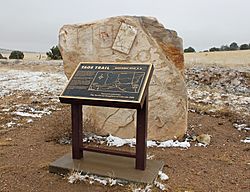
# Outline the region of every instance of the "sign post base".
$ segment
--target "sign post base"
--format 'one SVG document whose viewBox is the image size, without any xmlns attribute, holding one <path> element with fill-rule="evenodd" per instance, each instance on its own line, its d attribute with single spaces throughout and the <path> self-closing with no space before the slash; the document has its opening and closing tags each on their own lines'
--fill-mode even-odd
<svg viewBox="0 0 250 192">
<path fill-rule="evenodd" d="M 51 173 L 62 174 L 66 174 L 73 171 L 78 171 L 83 173 L 90 174 L 124 180 L 132 182 L 141 183 L 153 183 L 157 177 L 160 170 L 162 170 L 164 164 L 162 161 L 154 160 L 147 160 L 147 168 L 143 171 L 135 169 L 134 168 L 135 159 L 133 158 L 105 154 L 93 152 L 84 151 L 84 158 L 78 160 L 72 159 L 72 155 L 69 153 L 64 156 L 53 162 L 49 166 L 49 170 Z"/>
</svg>

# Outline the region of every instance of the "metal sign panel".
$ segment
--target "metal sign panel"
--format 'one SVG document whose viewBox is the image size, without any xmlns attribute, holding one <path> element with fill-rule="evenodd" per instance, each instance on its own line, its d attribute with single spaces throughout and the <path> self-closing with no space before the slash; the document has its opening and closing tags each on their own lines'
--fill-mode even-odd
<svg viewBox="0 0 250 192">
<path fill-rule="evenodd" d="M 60 96 L 62 98 L 72 98 L 90 100 L 119 101 L 117 102 L 129 102 L 140 103 L 149 77 L 153 69 L 152 64 L 140 64 L 118 63 L 80 63 L 73 74 L 68 84 L 65 89 Z"/>
</svg>

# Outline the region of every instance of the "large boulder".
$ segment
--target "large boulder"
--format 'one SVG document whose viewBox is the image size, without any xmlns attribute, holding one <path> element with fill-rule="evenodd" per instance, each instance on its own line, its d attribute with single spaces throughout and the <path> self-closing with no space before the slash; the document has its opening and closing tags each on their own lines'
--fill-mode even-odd
<svg viewBox="0 0 250 192">
<path fill-rule="evenodd" d="M 152 63 L 155 69 L 151 81 L 149 91 L 149 114 L 148 139 L 161 140 L 180 138 L 185 134 L 187 127 L 187 95 L 183 71 L 184 71 L 184 61 L 183 54 L 182 39 L 178 37 L 176 32 L 167 29 L 154 18 L 150 17 L 143 17 L 122 16 L 118 17 L 114 17 L 86 24 L 81 24 L 65 25 L 61 28 L 59 36 L 59 47 L 63 58 L 65 73 L 69 79 L 79 62 L 115 62 L 138 63 Z M 125 138 L 135 137 L 136 115 L 136 110 L 101 107 L 84 107 L 84 130 L 96 133 L 102 135 L 110 134 Z"/>
</svg>

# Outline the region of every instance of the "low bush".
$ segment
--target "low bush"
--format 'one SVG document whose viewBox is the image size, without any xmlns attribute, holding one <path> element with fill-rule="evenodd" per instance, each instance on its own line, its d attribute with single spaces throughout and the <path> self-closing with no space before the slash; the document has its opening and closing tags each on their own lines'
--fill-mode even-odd
<svg viewBox="0 0 250 192">
<path fill-rule="evenodd" d="M 46 54 L 49 59 L 56 60 L 61 60 L 62 58 L 60 51 L 58 46 L 53 46 L 48 53 L 47 51 Z"/>
<path fill-rule="evenodd" d="M 19 51 L 12 51 L 9 57 L 9 59 L 23 59 L 24 57 L 24 56 L 23 52 Z"/>
<path fill-rule="evenodd" d="M 189 47 L 183 50 L 185 51 L 183 52 L 188 53 L 195 52 L 195 49 L 191 47 Z"/>
</svg>

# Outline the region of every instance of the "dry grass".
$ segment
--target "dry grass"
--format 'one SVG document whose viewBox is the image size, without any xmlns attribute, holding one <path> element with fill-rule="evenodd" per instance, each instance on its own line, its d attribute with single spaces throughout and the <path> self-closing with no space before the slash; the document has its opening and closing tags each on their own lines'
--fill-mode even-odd
<svg viewBox="0 0 250 192">
<path fill-rule="evenodd" d="M 185 60 L 185 64 L 187 67 L 202 66 L 212 66 L 231 67 L 250 67 L 250 50 L 242 50 L 240 51 L 229 51 L 215 52 L 211 52 L 191 53 L 185 53 L 184 56 Z"/>
<path fill-rule="evenodd" d="M 47 57 L 46 53 L 32 52 L 24 52 L 24 60 L 29 60 L 27 61 L 36 60 L 46 60 L 47 58 Z M 3 56 L 8 58 L 10 54 L 11 53 L 4 53 L 2 54 Z"/>
</svg>

